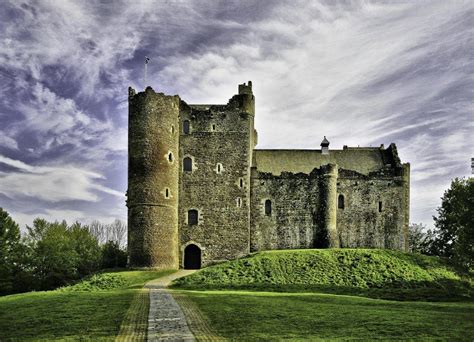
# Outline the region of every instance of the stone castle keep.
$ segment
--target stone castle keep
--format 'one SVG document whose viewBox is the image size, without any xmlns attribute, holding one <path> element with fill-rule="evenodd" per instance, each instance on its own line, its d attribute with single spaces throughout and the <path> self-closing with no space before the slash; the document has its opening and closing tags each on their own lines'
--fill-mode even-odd
<svg viewBox="0 0 474 342">
<path fill-rule="evenodd" d="M 236 258 L 261 250 L 342 247 L 388 248 L 404 250 L 407 246 L 407 236 L 409 220 L 409 164 L 401 164 L 395 145 L 375 147 L 345 147 L 341 150 L 330 149 L 328 140 L 324 137 L 319 150 L 256 150 L 257 133 L 254 127 L 255 99 L 250 82 L 239 85 L 238 94 L 222 105 L 189 105 L 178 97 L 155 92 L 151 87 L 137 94 L 129 88 L 129 160 L 127 202 L 130 265 L 163 268 L 196 268 L 213 263 Z"/>
</svg>

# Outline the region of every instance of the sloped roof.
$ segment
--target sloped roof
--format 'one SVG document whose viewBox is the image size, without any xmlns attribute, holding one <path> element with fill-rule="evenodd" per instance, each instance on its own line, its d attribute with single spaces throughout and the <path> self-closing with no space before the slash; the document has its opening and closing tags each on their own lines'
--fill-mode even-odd
<svg viewBox="0 0 474 342">
<path fill-rule="evenodd" d="M 300 172 L 308 174 L 314 169 L 330 163 L 336 163 L 338 167 L 348 170 L 352 170 L 366 175 L 371 172 L 376 171 L 384 167 L 385 163 L 390 163 L 388 159 L 387 151 L 380 148 L 366 148 L 351 147 L 341 150 L 330 150 L 328 154 L 322 154 L 320 150 L 254 150 L 254 166 L 256 166 L 258 171 L 271 173 L 275 175 L 279 175 L 283 172 L 299 173 Z"/>
</svg>

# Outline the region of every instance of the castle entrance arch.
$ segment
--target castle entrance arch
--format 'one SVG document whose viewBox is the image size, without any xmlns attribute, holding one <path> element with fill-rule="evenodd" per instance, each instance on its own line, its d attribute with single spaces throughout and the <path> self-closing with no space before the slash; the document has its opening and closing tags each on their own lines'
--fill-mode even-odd
<svg viewBox="0 0 474 342">
<path fill-rule="evenodd" d="M 184 268 L 187 269 L 200 269 L 201 267 L 201 249 L 197 246 L 195 244 L 191 244 L 187 246 L 186 247 L 184 251 Z"/>
</svg>

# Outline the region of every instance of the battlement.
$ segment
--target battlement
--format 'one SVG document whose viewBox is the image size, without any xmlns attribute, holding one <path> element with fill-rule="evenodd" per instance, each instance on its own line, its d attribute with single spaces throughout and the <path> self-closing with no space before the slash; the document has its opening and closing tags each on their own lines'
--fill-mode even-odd
<svg viewBox="0 0 474 342">
<path fill-rule="evenodd" d="M 248 83 L 239 84 L 238 89 L 238 94 L 240 95 L 244 94 L 253 95 L 252 88 L 252 81 L 248 81 Z"/>
</svg>

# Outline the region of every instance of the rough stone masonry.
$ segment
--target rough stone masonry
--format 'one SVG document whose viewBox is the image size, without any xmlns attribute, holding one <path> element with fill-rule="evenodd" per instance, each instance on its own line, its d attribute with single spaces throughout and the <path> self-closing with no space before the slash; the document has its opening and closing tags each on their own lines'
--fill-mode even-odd
<svg viewBox="0 0 474 342">
<path fill-rule="evenodd" d="M 400 161 L 395 144 L 388 147 L 345 147 L 341 150 L 331 150 L 325 136 L 319 150 L 256 150 L 257 133 L 254 127 L 255 99 L 250 82 L 239 85 L 238 92 L 226 104 L 208 105 L 187 104 L 177 96 L 169 96 L 156 92 L 150 87 L 139 93 L 129 88 L 129 162 L 127 199 L 130 266 L 174 269 L 183 268 L 195 269 L 205 265 L 236 258 L 261 250 L 281 249 L 350 247 L 406 249 L 409 218 L 410 165 Z"/>
</svg>

